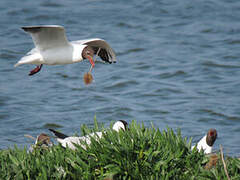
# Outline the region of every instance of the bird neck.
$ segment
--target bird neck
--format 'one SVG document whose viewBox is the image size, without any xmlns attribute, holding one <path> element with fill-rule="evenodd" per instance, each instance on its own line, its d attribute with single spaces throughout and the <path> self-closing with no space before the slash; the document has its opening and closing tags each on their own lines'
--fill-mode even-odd
<svg viewBox="0 0 240 180">
<path fill-rule="evenodd" d="M 120 129 L 126 130 L 125 129 L 125 128 L 123 124 L 121 122 L 117 121 L 113 126 L 113 128 L 112 129 L 118 132 Z"/>
<path fill-rule="evenodd" d="M 197 147 L 199 151 L 202 149 L 204 150 L 204 153 L 208 154 L 206 153 L 211 153 L 212 149 L 212 147 L 208 145 L 206 140 L 207 136 L 206 134 L 199 142 Z"/>
<path fill-rule="evenodd" d="M 73 47 L 73 51 L 72 55 L 73 55 L 72 59 L 73 63 L 79 62 L 83 60 L 84 59 L 82 55 L 83 50 L 86 46 L 87 45 L 73 44 L 72 47 Z"/>
</svg>

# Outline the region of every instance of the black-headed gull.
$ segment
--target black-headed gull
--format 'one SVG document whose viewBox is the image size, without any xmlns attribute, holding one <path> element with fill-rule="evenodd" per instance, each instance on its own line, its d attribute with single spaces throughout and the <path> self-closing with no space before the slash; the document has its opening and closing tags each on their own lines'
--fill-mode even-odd
<svg viewBox="0 0 240 180">
<path fill-rule="evenodd" d="M 24 136 L 32 139 L 35 140 L 35 144 L 30 146 L 29 150 L 27 151 L 32 152 L 34 152 L 32 151 L 36 148 L 47 148 L 53 146 L 53 142 L 52 144 L 50 137 L 47 134 L 43 133 L 42 133 L 38 136 L 36 137 L 38 138 L 34 138 L 34 137 L 30 135 L 26 135 Z"/>
<path fill-rule="evenodd" d="M 208 134 L 206 135 L 194 146 L 192 146 L 192 149 L 196 146 L 199 152 L 202 150 L 203 150 L 205 154 L 208 154 L 212 152 L 212 148 L 215 141 L 217 137 L 217 133 L 216 129 L 208 129 L 210 130 L 206 133 Z"/>
<path fill-rule="evenodd" d="M 57 25 L 42 25 L 38 26 L 30 26 L 22 27 L 23 30 L 31 34 L 33 41 L 36 47 L 29 52 L 16 63 L 15 66 L 16 67 L 23 64 L 35 64 L 38 66 L 30 72 L 29 75 L 33 75 L 41 70 L 43 64 L 50 65 L 57 65 L 70 64 L 82 61 L 82 60 L 87 59 L 90 61 L 91 65 L 90 72 L 95 65 L 93 58 L 93 55 L 100 56 L 102 60 L 109 63 L 116 62 L 116 56 L 114 51 L 106 41 L 98 38 L 74 41 L 69 42 L 66 37 L 64 27 Z"/>
<path fill-rule="evenodd" d="M 86 148 L 83 142 L 84 142 L 89 145 L 91 144 L 91 137 L 95 138 L 96 139 L 101 138 L 103 134 L 103 132 L 95 132 L 85 136 L 80 137 L 68 136 L 59 132 L 56 131 L 52 129 L 49 129 L 50 131 L 54 133 L 54 134 L 57 138 L 57 140 L 62 146 L 66 148 L 67 147 L 73 150 L 75 150 L 76 149 L 75 144 L 81 145 L 84 149 Z M 118 132 L 119 132 L 120 129 L 125 130 L 127 129 L 128 124 L 127 122 L 123 120 L 118 120 L 120 121 L 115 122 L 112 128 L 114 130 Z"/>
</svg>

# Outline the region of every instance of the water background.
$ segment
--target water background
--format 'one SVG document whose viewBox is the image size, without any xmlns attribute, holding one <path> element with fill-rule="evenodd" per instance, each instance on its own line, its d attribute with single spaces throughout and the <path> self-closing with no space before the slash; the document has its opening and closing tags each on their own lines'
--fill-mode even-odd
<svg viewBox="0 0 240 180">
<path fill-rule="evenodd" d="M 153 123 L 157 128 L 164 129 L 168 126 L 174 129 L 180 128 L 184 137 L 193 137 L 194 143 L 205 134 L 209 128 L 216 128 L 218 132 L 218 138 L 215 145 L 216 150 L 221 143 L 226 154 L 239 157 L 240 119 L 240 2 L 225 0 L 203 0 L 199 1 L 177 0 L 132 0 L 128 1 L 94 0 L 84 0 L 78 1 L 70 0 L 16 1 L 0 0 L 0 133 L 0 149 L 11 147 L 15 144 L 21 146 L 30 145 L 31 141 L 22 135 L 27 134 L 37 136 L 40 132 L 49 133 L 46 126 L 51 123 L 63 126 L 58 129 L 67 134 L 79 133 L 81 124 L 93 125 L 93 121 L 95 114 L 98 121 L 108 127 L 110 123 L 122 118 L 130 122 L 134 120 L 149 126 Z M 35 67 L 34 65 L 24 65 L 17 68 L 12 66 L 33 47 L 31 37 L 20 29 L 23 25 L 56 24 L 64 26 L 69 40 L 74 40 L 98 37 L 107 40 L 117 53 L 117 63 L 111 65 L 98 62 L 93 72 L 94 82 L 87 87 L 83 82 L 83 76 L 90 66 L 88 61 L 64 66 L 43 66 L 42 71 L 32 77 L 28 76 L 29 71 Z"/>
</svg>

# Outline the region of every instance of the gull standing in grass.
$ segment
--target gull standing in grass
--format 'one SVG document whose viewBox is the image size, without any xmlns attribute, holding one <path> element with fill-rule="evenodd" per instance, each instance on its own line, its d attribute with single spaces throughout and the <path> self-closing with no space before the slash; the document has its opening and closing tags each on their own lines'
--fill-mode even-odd
<svg viewBox="0 0 240 180">
<path fill-rule="evenodd" d="M 38 26 L 30 26 L 22 27 L 23 30 L 31 35 L 34 43 L 36 47 L 29 52 L 16 63 L 15 66 L 16 67 L 23 64 L 35 64 L 38 66 L 30 72 L 29 75 L 33 75 L 40 71 L 43 65 L 43 64 L 50 65 L 59 65 L 70 64 L 82 61 L 82 60 L 87 59 L 91 62 L 91 66 L 89 71 L 90 73 L 95 65 L 93 58 L 94 55 L 101 57 L 102 60 L 108 63 L 116 62 L 116 56 L 114 51 L 106 41 L 98 38 L 74 41 L 69 42 L 66 37 L 64 27 L 57 25 L 40 25 Z"/>
<path fill-rule="evenodd" d="M 196 146 L 199 152 L 202 150 L 203 150 L 205 154 L 208 154 L 212 152 L 212 148 L 217 137 L 217 133 L 216 129 L 208 129 L 210 130 L 206 133 L 208 134 L 204 136 L 196 145 L 192 146 L 192 149 Z"/>
<path fill-rule="evenodd" d="M 68 136 L 52 129 L 49 129 L 50 131 L 54 133 L 54 134 L 57 138 L 57 140 L 62 146 L 66 148 L 67 147 L 74 150 L 76 149 L 75 144 L 81 145 L 84 149 L 86 148 L 84 144 L 84 142 L 89 145 L 91 144 L 91 137 L 95 138 L 96 139 L 101 138 L 103 134 L 103 132 L 95 132 L 85 136 L 80 137 Z M 114 130 L 118 132 L 122 129 L 122 130 L 126 130 L 128 125 L 128 123 L 127 122 L 123 120 L 118 120 L 120 121 L 115 122 L 112 128 Z"/>
</svg>

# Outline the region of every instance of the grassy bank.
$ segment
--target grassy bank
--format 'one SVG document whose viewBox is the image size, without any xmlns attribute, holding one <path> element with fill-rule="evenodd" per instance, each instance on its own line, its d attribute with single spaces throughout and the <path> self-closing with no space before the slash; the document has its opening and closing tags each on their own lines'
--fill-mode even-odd
<svg viewBox="0 0 240 180">
<path fill-rule="evenodd" d="M 103 138 L 98 141 L 92 139 L 92 143 L 86 150 L 79 146 L 76 151 L 62 148 L 58 145 L 48 149 L 37 149 L 32 153 L 27 153 L 27 149 L 19 149 L 17 148 L 0 151 L 0 178 L 3 179 L 159 179 L 226 179 L 226 177 L 221 159 L 217 162 L 216 166 L 206 170 L 205 166 L 210 159 L 202 153 L 198 153 L 197 150 L 190 151 L 190 143 L 187 139 L 183 139 L 179 130 L 176 134 L 170 129 L 161 132 L 157 129 L 153 128 L 147 128 L 134 122 L 129 125 L 129 131 L 117 133 L 111 130 L 107 130 Z M 232 158 L 225 159 L 228 172 L 231 179 L 240 179 L 240 160 Z M 93 131 L 102 131 L 95 122 L 95 128 L 91 130 L 84 126 L 82 128 L 83 135 Z"/>
</svg>

